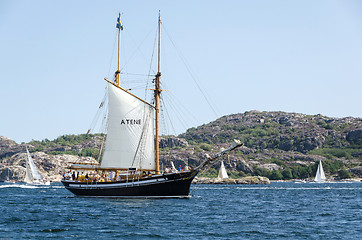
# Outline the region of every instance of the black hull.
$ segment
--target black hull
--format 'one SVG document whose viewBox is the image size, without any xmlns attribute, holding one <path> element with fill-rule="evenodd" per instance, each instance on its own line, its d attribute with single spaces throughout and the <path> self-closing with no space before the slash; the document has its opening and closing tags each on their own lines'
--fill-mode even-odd
<svg viewBox="0 0 362 240">
<path fill-rule="evenodd" d="M 139 180 L 130 181 L 112 182 L 80 182 L 69 180 L 63 180 L 62 183 L 67 190 L 78 196 L 101 197 L 123 197 L 130 198 L 134 197 L 145 198 L 149 197 L 162 198 L 172 197 L 175 198 L 182 198 L 189 197 L 189 193 L 191 182 L 198 172 L 196 171 L 184 171 L 186 172 L 163 174 L 165 175 L 157 175 Z"/>
</svg>

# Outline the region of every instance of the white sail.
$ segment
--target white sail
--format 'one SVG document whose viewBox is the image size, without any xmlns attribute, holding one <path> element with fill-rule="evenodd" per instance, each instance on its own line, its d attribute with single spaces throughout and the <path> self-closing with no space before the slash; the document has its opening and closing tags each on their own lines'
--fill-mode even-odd
<svg viewBox="0 0 362 240">
<path fill-rule="evenodd" d="M 108 103 L 109 107 L 108 112 L 108 120 L 107 135 L 105 149 L 101 165 L 102 168 L 110 168 L 127 169 L 132 168 L 154 170 L 155 166 L 154 135 L 154 111 L 153 107 L 138 99 L 127 92 L 116 87 L 109 83 L 108 88 Z"/>
<path fill-rule="evenodd" d="M 35 181 L 43 181 L 43 179 L 31 156 L 27 148 L 26 149 L 27 154 L 26 167 L 26 173 L 25 177 L 24 182 L 28 183 L 32 183 Z"/>
<path fill-rule="evenodd" d="M 221 161 L 221 164 L 220 169 L 218 174 L 218 178 L 223 179 L 229 178 L 228 177 L 228 175 L 225 168 L 223 161 Z"/>
<path fill-rule="evenodd" d="M 318 167 L 315 178 L 315 181 L 318 182 L 325 181 L 326 179 L 322 164 L 322 163 L 320 160 Z"/>
<path fill-rule="evenodd" d="M 24 180 L 25 183 L 30 183 L 34 182 L 32 180 L 32 176 L 29 164 L 28 159 L 26 159 L 26 172 Z"/>
</svg>

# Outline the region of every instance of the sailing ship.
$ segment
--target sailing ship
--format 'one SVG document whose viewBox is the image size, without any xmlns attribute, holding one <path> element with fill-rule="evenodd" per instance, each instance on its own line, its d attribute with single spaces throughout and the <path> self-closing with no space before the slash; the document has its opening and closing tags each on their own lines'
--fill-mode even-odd
<svg viewBox="0 0 362 240">
<path fill-rule="evenodd" d="M 26 148 L 27 155 L 26 162 L 26 172 L 24 180 L 25 183 L 33 185 L 50 185 L 50 182 L 45 180 L 42 176 L 39 170 L 36 166 L 28 150 L 28 148 Z"/>
<path fill-rule="evenodd" d="M 223 161 L 221 161 L 221 165 L 219 170 L 218 177 L 220 179 L 225 179 L 229 178 L 227 173 L 226 170 L 225 166 L 224 165 Z"/>
<path fill-rule="evenodd" d="M 110 81 L 106 79 L 108 91 L 108 115 L 107 132 L 104 151 L 100 164 L 94 165 L 74 164 L 69 168 L 74 171 L 61 181 L 66 189 L 79 196 L 114 197 L 123 197 L 130 198 L 134 197 L 157 198 L 185 198 L 189 197 L 190 187 L 192 181 L 199 171 L 218 161 L 222 155 L 226 154 L 243 144 L 235 140 L 233 144 L 228 148 L 212 156 L 208 156 L 200 165 L 192 169 L 167 173 L 160 171 L 159 160 L 159 118 L 161 89 L 160 50 L 161 22 L 160 13 L 158 19 L 158 70 L 154 80 L 154 105 L 138 97 L 120 85 L 120 35 L 123 28 L 121 21 L 121 13 L 117 20 L 118 36 L 118 68 L 115 74 L 115 81 Z M 75 171 L 89 171 L 86 175 L 79 174 L 75 177 Z"/>
<path fill-rule="evenodd" d="M 321 160 L 320 159 L 316 174 L 314 181 L 317 182 L 325 182 L 326 179 L 322 164 Z"/>
</svg>

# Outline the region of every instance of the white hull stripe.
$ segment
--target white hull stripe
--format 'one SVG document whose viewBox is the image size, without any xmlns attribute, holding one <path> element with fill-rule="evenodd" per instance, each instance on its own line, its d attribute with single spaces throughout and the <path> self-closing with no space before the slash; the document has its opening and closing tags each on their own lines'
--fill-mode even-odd
<svg viewBox="0 0 362 240">
<path fill-rule="evenodd" d="M 83 184 L 79 184 L 75 183 L 69 184 L 69 188 L 76 189 L 85 189 L 83 188 L 90 189 L 100 189 L 115 188 L 133 186 L 139 186 L 151 184 L 159 182 L 164 182 L 168 180 L 164 178 L 157 178 L 159 179 L 155 179 L 147 180 L 137 181 L 122 183 L 98 184 L 99 183 L 93 184 L 95 183 Z M 172 181 L 174 180 L 169 180 Z"/>
</svg>

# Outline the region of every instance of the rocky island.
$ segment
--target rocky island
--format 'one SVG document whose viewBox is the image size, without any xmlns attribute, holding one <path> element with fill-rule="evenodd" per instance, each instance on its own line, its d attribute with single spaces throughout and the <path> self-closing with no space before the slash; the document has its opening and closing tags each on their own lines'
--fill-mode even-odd
<svg viewBox="0 0 362 240">
<path fill-rule="evenodd" d="M 362 177 L 362 119 L 350 117 L 342 118 L 332 118 L 320 115 L 308 115 L 297 113 L 251 111 L 243 113 L 228 115 L 198 127 L 188 129 L 185 133 L 175 136 L 163 136 L 160 141 L 161 153 L 161 167 L 170 166 L 172 162 L 176 165 L 195 167 L 205 158 L 206 154 L 210 155 L 228 146 L 232 139 L 238 139 L 245 143 L 243 147 L 231 153 L 224 161 L 226 168 L 231 179 L 223 181 L 212 180 L 217 174 L 220 164 L 216 165 L 199 175 L 194 183 L 252 183 L 256 183 L 255 179 L 259 179 L 260 182 L 267 183 L 266 177 L 272 180 L 303 178 L 310 178 L 314 176 L 318 161 L 322 160 L 326 174 L 329 178 L 338 179 Z M 99 149 L 105 137 L 101 134 L 64 135 L 52 140 L 33 141 L 19 144 L 4 136 L 0 137 L 0 181 L 9 180 L 22 181 L 25 174 L 25 147 L 28 147 L 34 161 L 44 176 L 53 181 L 59 181 L 63 172 L 73 163 L 98 163 L 100 154 Z"/>
</svg>

